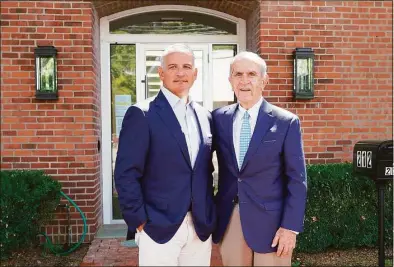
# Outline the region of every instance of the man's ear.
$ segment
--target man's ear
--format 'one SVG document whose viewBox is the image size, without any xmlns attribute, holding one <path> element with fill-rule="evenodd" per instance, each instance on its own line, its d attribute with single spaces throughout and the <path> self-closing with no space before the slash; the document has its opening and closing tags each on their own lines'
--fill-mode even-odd
<svg viewBox="0 0 394 267">
<path fill-rule="evenodd" d="M 265 87 L 269 82 L 269 75 L 267 74 L 265 74 L 262 82 L 262 89 L 266 88 Z"/>
<path fill-rule="evenodd" d="M 164 71 L 162 67 L 160 65 L 158 68 L 158 73 L 161 81 L 163 81 L 164 77 Z"/>
<path fill-rule="evenodd" d="M 197 79 L 198 71 L 197 67 L 196 69 L 195 67 L 193 75 L 195 80 Z"/>
</svg>

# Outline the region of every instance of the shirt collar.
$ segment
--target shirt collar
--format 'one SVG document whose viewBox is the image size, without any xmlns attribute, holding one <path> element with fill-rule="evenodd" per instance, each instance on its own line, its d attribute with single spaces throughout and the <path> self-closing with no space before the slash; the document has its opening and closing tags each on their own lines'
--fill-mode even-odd
<svg viewBox="0 0 394 267">
<path fill-rule="evenodd" d="M 259 111 L 263 100 L 263 97 L 261 97 L 257 103 L 248 110 L 247 110 L 241 106 L 242 105 L 238 104 L 238 110 L 242 116 L 247 111 L 249 111 L 248 112 L 252 119 L 256 119 L 258 116 Z"/>
<path fill-rule="evenodd" d="M 161 90 L 165 96 L 171 107 L 173 108 L 180 103 L 181 103 L 186 106 L 190 104 L 192 100 L 190 96 L 191 95 L 180 98 L 174 94 L 169 90 L 163 86 L 161 86 Z M 186 101 L 189 99 L 189 102 Z"/>
</svg>

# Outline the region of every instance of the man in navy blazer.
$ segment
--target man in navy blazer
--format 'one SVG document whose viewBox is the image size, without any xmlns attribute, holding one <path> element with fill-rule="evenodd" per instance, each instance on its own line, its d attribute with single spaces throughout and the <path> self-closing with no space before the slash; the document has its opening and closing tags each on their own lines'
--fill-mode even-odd
<svg viewBox="0 0 394 267">
<path fill-rule="evenodd" d="M 211 119 L 210 112 L 189 98 L 189 91 L 197 76 L 197 70 L 194 66 L 194 54 L 186 45 L 176 44 L 165 49 L 158 72 L 163 85 L 155 98 L 143 102 L 129 108 L 123 120 L 115 169 L 115 182 L 123 217 L 130 229 L 137 229 L 135 240 L 139 247 L 139 266 L 182 266 L 186 265 L 209 266 L 211 255 L 211 235 L 216 224 L 216 217 L 213 196 L 213 179 Z"/>
<path fill-rule="evenodd" d="M 240 52 L 234 59 L 230 67 L 230 75 L 229 79 L 239 103 L 217 109 L 212 113 L 214 125 L 214 145 L 217 154 L 219 167 L 219 185 L 216 201 L 218 216 L 218 226 L 212 237 L 215 243 L 219 242 L 224 266 L 290 266 L 292 252 L 295 246 L 297 234 L 303 230 L 303 222 L 305 210 L 307 185 L 305 163 L 300 126 L 300 122 L 297 116 L 283 109 L 268 103 L 262 96 L 262 92 L 268 81 L 267 68 L 265 61 L 256 54 L 249 52 Z"/>
</svg>

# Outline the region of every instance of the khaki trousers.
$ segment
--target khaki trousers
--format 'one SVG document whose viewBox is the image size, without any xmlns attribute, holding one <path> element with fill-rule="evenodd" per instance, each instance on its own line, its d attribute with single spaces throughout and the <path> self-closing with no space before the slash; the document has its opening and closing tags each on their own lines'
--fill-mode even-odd
<svg viewBox="0 0 394 267">
<path fill-rule="evenodd" d="M 276 253 L 259 253 L 253 252 L 251 248 L 249 248 L 243 236 L 241 224 L 240 220 L 239 205 L 235 205 L 230 221 L 225 233 L 222 241 L 220 244 L 220 249 L 222 260 L 224 266 L 291 266 L 291 255 L 284 258 L 276 256 Z"/>
</svg>

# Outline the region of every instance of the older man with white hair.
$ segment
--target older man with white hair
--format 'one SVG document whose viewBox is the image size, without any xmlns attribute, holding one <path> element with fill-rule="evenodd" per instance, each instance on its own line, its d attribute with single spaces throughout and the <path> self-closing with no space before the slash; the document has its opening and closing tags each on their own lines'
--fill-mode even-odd
<svg viewBox="0 0 394 267">
<path fill-rule="evenodd" d="M 255 53 L 247 52 L 240 52 L 231 63 L 229 80 L 239 103 L 217 109 L 212 113 L 214 125 L 215 143 L 219 167 L 219 186 L 216 200 L 218 215 L 218 224 L 213 236 L 213 242 L 219 242 L 224 266 L 290 266 L 292 252 L 295 246 L 297 233 L 302 231 L 306 200 L 306 171 L 299 119 L 296 115 L 269 103 L 262 97 L 262 93 L 268 81 L 267 68 L 265 61 Z"/>
<path fill-rule="evenodd" d="M 158 70 L 163 85 L 158 95 L 152 100 L 145 101 L 129 108 L 124 118 L 120 134 L 119 145 L 115 168 L 115 182 L 123 217 L 130 229 L 137 229 L 135 239 L 139 247 L 139 266 L 209 266 L 211 255 L 211 235 L 216 224 L 216 217 L 213 199 L 213 180 L 211 118 L 211 113 L 189 98 L 189 92 L 197 76 L 193 52 L 187 45 L 176 44 L 168 47 L 162 56 L 161 65 Z"/>
</svg>

